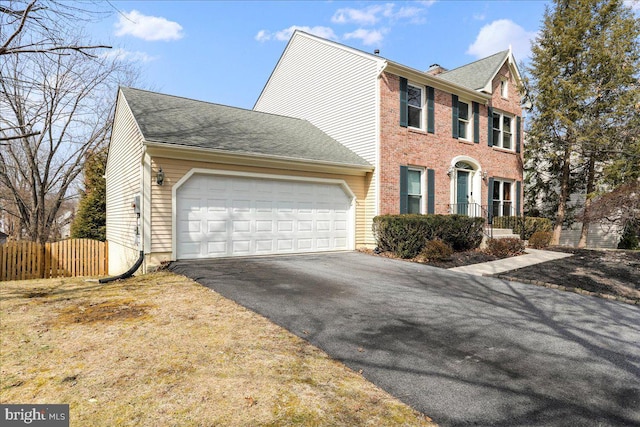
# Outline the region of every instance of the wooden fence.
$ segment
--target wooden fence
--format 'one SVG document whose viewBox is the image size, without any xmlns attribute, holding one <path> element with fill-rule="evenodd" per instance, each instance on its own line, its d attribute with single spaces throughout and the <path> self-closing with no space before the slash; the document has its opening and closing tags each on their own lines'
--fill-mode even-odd
<svg viewBox="0 0 640 427">
<path fill-rule="evenodd" d="M 69 239 L 63 241 L 43 244 L 32 242 L 10 242 L 0 245 L 0 281 L 11 280 L 20 280 L 46 278 L 106 275 L 108 262 L 108 243 L 89 239 Z"/>
</svg>

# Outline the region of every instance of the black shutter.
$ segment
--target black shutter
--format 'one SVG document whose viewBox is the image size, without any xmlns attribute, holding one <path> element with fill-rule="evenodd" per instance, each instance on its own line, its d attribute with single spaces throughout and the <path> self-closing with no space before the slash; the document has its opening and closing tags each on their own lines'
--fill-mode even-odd
<svg viewBox="0 0 640 427">
<path fill-rule="evenodd" d="M 494 182 L 494 178 L 489 178 L 488 181 L 488 202 L 487 206 L 488 218 L 490 224 L 492 223 L 493 215 L 493 198 Z"/>
<path fill-rule="evenodd" d="M 435 133 L 435 92 L 433 87 L 427 87 L 427 133 Z"/>
<path fill-rule="evenodd" d="M 473 129 L 474 135 L 474 143 L 479 143 L 480 141 L 479 109 L 479 105 L 476 101 L 472 103 L 473 109 L 473 113 L 474 117 L 473 119 L 474 131 Z"/>
<path fill-rule="evenodd" d="M 408 213 L 408 166 L 400 166 L 400 214 L 404 214 Z"/>
<path fill-rule="evenodd" d="M 520 116 L 517 116 L 516 119 L 516 148 L 515 146 L 516 153 L 520 153 L 521 151 L 521 125 L 522 125 Z"/>
<path fill-rule="evenodd" d="M 492 128 L 493 120 L 493 109 L 490 107 L 488 107 L 488 146 L 493 146 L 493 126 Z"/>
<path fill-rule="evenodd" d="M 521 188 L 522 184 L 521 181 L 517 181 L 516 183 L 515 206 L 515 212 L 516 216 L 520 216 L 521 204 Z"/>
<path fill-rule="evenodd" d="M 407 89 L 408 82 L 406 78 L 400 77 L 400 126 L 404 127 L 408 127 L 408 110 L 407 101 L 408 97 L 407 93 Z"/>
<path fill-rule="evenodd" d="M 434 169 L 427 169 L 427 214 L 435 214 L 435 173 Z"/>
<path fill-rule="evenodd" d="M 459 111 L 458 100 L 458 96 L 453 94 L 452 95 L 452 137 L 456 139 L 458 139 L 459 136 L 458 131 Z"/>
</svg>

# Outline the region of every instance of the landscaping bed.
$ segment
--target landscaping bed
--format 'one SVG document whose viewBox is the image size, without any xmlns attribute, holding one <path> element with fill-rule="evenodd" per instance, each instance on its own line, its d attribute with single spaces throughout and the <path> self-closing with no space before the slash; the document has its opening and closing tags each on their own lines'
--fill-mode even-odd
<svg viewBox="0 0 640 427">
<path fill-rule="evenodd" d="M 630 303 L 640 304 L 640 251 L 612 250 L 594 250 L 558 247 L 550 248 L 550 250 L 574 254 L 573 256 L 534 265 L 502 273 L 496 276 L 505 279 L 561 288 L 582 293 L 591 294 Z"/>
<path fill-rule="evenodd" d="M 633 304 L 640 304 L 640 251 L 610 250 L 596 250 L 561 247 L 553 247 L 546 249 L 555 251 L 574 254 L 573 256 L 546 262 L 498 274 L 493 276 L 509 280 L 539 285 L 617 300 Z M 407 260 L 446 269 L 492 261 L 504 258 L 492 254 L 480 249 L 454 252 L 448 260 L 430 260 L 420 256 L 412 258 Z M 398 258 L 389 252 L 382 252 L 379 256 Z"/>
</svg>

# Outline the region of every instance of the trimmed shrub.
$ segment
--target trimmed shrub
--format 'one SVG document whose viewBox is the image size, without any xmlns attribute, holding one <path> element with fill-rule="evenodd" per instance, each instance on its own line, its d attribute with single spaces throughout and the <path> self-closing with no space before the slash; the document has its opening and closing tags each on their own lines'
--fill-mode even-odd
<svg viewBox="0 0 640 427">
<path fill-rule="evenodd" d="M 452 255 L 454 252 L 452 248 L 446 243 L 439 239 L 435 239 L 427 241 L 424 247 L 420 253 L 421 257 L 427 260 L 436 261 L 443 261 L 450 260 Z"/>
<path fill-rule="evenodd" d="M 524 242 L 517 238 L 501 238 L 497 239 L 489 239 L 487 242 L 487 247 L 485 251 L 490 254 L 500 258 L 504 258 L 521 254 L 524 252 Z"/>
<path fill-rule="evenodd" d="M 427 223 L 423 221 L 420 215 L 386 215 L 374 217 L 373 230 L 379 250 L 384 252 L 389 251 L 402 258 L 413 258 L 421 251 L 427 239 Z"/>
<path fill-rule="evenodd" d="M 404 215 L 384 215 L 375 217 L 373 223 L 373 230 L 379 250 L 392 252 L 397 256 L 403 258 L 412 258 L 418 255 L 423 249 L 428 241 L 438 239 L 449 245 L 454 250 L 459 251 L 477 248 L 481 244 L 484 219 L 457 215 L 420 215 L 406 214 Z"/>
<path fill-rule="evenodd" d="M 534 233 L 539 232 L 552 232 L 552 222 L 549 218 L 535 217 L 525 217 L 524 226 L 524 239 L 529 240 Z M 522 221 L 519 221 L 517 227 L 513 230 L 517 234 L 521 234 L 522 228 Z"/>
<path fill-rule="evenodd" d="M 548 247 L 550 242 L 552 238 L 552 233 L 548 231 L 537 231 L 533 233 L 529 239 L 529 246 L 536 249 L 542 249 Z"/>
<path fill-rule="evenodd" d="M 552 221 L 547 218 L 537 217 L 524 217 L 524 225 L 522 217 L 512 216 L 505 216 L 503 217 L 494 217 L 492 221 L 494 228 L 504 228 L 513 229 L 514 233 L 522 236 L 525 240 L 529 240 L 534 233 L 538 231 L 551 232 L 552 230 Z M 521 235 L 524 227 L 524 236 Z"/>
</svg>

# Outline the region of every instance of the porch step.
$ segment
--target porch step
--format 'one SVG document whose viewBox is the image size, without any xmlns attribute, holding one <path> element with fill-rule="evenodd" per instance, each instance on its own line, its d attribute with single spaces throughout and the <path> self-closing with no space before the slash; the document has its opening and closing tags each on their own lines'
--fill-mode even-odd
<svg viewBox="0 0 640 427">
<path fill-rule="evenodd" d="M 520 238 L 520 235 L 514 233 L 512 229 L 506 229 L 494 228 L 493 231 L 493 238 Z"/>
<path fill-rule="evenodd" d="M 513 233 L 513 230 L 509 229 L 504 229 L 494 228 L 492 234 L 494 239 L 513 238 L 520 239 L 520 235 Z M 480 246 L 483 249 L 487 247 L 487 242 L 489 239 L 488 234 L 484 234 L 483 239 Z"/>
</svg>

